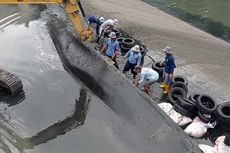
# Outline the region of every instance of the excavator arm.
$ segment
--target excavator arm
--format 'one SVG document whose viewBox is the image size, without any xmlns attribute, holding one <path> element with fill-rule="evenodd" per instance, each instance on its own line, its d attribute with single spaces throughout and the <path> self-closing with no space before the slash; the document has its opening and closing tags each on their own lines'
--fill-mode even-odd
<svg viewBox="0 0 230 153">
<path fill-rule="evenodd" d="M 0 0 L 0 4 L 59 4 L 64 7 L 65 10 L 76 31 L 79 35 L 82 40 L 87 40 L 91 42 L 92 40 L 93 32 L 89 26 L 83 26 L 83 22 L 82 22 L 80 13 L 82 14 L 83 18 L 85 18 L 85 14 L 81 4 L 80 1 L 81 0 Z"/>
</svg>

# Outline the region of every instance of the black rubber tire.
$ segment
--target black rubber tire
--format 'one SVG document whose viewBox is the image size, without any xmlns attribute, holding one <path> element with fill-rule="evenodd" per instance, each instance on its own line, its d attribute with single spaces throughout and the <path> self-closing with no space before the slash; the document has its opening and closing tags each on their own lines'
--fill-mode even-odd
<svg viewBox="0 0 230 153">
<path fill-rule="evenodd" d="M 216 102 L 215 102 L 213 98 L 208 95 L 204 94 L 205 95 L 200 95 L 198 99 L 196 104 L 198 108 L 199 111 L 204 114 L 210 114 L 214 112 L 217 108 Z"/>
<path fill-rule="evenodd" d="M 218 120 L 225 122 L 229 122 L 230 124 L 230 103 L 223 103 L 225 104 L 220 104 L 217 109 Z"/>
<path fill-rule="evenodd" d="M 185 77 L 178 75 L 176 75 L 174 76 L 172 81 L 175 82 L 183 82 L 187 87 L 188 85 L 188 81 Z"/>
<path fill-rule="evenodd" d="M 225 136 L 224 143 L 225 145 L 230 146 L 230 134 L 228 132 Z"/>
<path fill-rule="evenodd" d="M 152 69 L 158 72 L 160 78 L 161 77 L 163 76 L 163 72 L 164 66 L 160 66 L 161 61 L 154 61 L 152 65 Z"/>
<path fill-rule="evenodd" d="M 179 97 L 180 98 L 186 98 L 187 96 L 186 92 L 182 89 L 177 87 L 173 88 L 173 89 L 169 91 L 167 98 L 169 102 L 173 105 L 177 103 Z M 177 98 L 176 96 L 177 94 Z"/>
<path fill-rule="evenodd" d="M 133 47 L 135 42 L 134 39 L 130 38 L 124 38 L 122 41 L 122 43 L 123 47 L 128 48 L 132 48 Z"/>
<path fill-rule="evenodd" d="M 144 46 L 140 46 L 140 52 L 142 56 L 145 54 L 146 48 Z"/>
<path fill-rule="evenodd" d="M 118 37 L 120 36 L 120 33 L 118 29 L 114 29 L 113 32 L 115 32 L 117 38 Z"/>
<path fill-rule="evenodd" d="M 211 118 L 207 118 L 199 111 L 198 110 L 198 114 L 197 114 L 200 120 L 205 123 L 210 123 L 208 122 L 213 123 L 216 119 L 216 117 L 214 113 L 210 114 L 211 116 Z"/>
<path fill-rule="evenodd" d="M 199 93 L 191 93 L 189 97 L 187 98 L 190 100 L 194 102 L 195 103 L 197 103 L 197 101 L 200 95 Z"/>
<path fill-rule="evenodd" d="M 173 107 L 174 110 L 180 114 L 188 117 L 192 117 L 193 116 L 193 112 L 191 112 L 185 109 L 178 104 L 175 104 Z"/>
<path fill-rule="evenodd" d="M 121 52 L 126 53 L 133 47 L 128 48 L 124 47 L 122 43 L 121 45 Z"/>
<path fill-rule="evenodd" d="M 120 46 L 121 48 L 122 40 L 125 38 L 123 37 L 119 37 L 118 39 L 117 37 L 117 42 L 118 40 Z"/>
<path fill-rule="evenodd" d="M 230 129 L 230 121 L 229 120 L 225 120 L 225 119 L 220 117 L 217 112 L 217 121 L 219 125 L 225 129 Z"/>
<path fill-rule="evenodd" d="M 188 93 L 188 87 L 182 82 L 174 82 L 171 86 L 170 88 L 172 89 L 176 87 L 183 88 L 181 89 L 185 90 L 186 94 Z"/>
<path fill-rule="evenodd" d="M 189 100 L 184 98 L 185 99 L 179 98 L 178 99 L 178 104 L 182 107 L 186 109 L 193 110 L 197 109 L 196 108 L 196 107 L 195 103 Z"/>
<path fill-rule="evenodd" d="M 227 125 L 218 123 L 220 127 L 221 127 L 225 130 L 229 132 L 230 132 L 230 124 Z"/>
</svg>

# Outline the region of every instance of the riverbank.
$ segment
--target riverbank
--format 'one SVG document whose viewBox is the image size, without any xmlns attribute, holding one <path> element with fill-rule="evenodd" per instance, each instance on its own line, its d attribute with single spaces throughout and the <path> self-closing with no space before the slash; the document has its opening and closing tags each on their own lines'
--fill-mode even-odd
<svg viewBox="0 0 230 153">
<path fill-rule="evenodd" d="M 181 74 L 186 76 L 192 84 L 197 84 L 198 85 L 197 89 L 206 93 L 215 93 L 219 103 L 230 99 L 228 84 L 230 84 L 230 79 L 226 76 L 230 76 L 230 71 L 229 64 L 230 66 L 229 54 L 230 44 L 190 25 L 149 5 L 141 0 L 126 0 L 126 3 L 122 0 L 115 0 L 117 1 L 109 0 L 105 1 L 97 0 L 92 1 L 86 0 L 82 0 L 83 6 L 88 15 L 93 14 L 97 14 L 105 17 L 106 18 L 115 18 L 119 19 L 119 27 L 125 31 L 131 36 L 139 40 L 153 51 L 148 53 L 153 57 L 157 56 L 163 57 L 161 50 L 166 46 L 171 46 L 174 50 L 174 54 L 177 60 L 177 68 L 176 73 Z M 195 88 L 193 85 L 190 87 Z"/>
</svg>

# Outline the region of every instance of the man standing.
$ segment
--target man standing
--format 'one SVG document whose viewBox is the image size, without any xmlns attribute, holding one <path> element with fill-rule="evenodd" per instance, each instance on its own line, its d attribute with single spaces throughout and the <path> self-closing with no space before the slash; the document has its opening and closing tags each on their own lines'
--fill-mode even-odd
<svg viewBox="0 0 230 153">
<path fill-rule="evenodd" d="M 109 19 L 105 21 L 100 27 L 99 31 L 99 35 L 96 42 L 98 43 L 101 37 L 103 36 L 104 32 L 105 31 L 107 30 L 105 29 L 110 29 L 111 27 L 112 31 L 115 27 L 116 26 L 118 25 L 118 20 L 116 19 L 111 20 L 113 19 L 111 19 Z"/>
<path fill-rule="evenodd" d="M 123 73 L 125 73 L 131 69 L 131 73 L 133 74 L 133 79 L 135 79 L 137 74 L 134 70 L 136 65 L 140 66 L 142 56 L 140 52 L 140 48 L 139 45 L 136 45 L 128 51 L 125 55 L 124 58 L 123 63 L 125 63 L 125 66 L 123 70 Z"/>
<path fill-rule="evenodd" d="M 107 43 L 105 43 L 107 44 L 103 46 L 101 50 L 101 54 L 103 54 L 106 50 L 106 56 L 113 60 L 115 62 L 114 65 L 117 69 L 119 69 L 118 65 L 116 61 L 117 54 L 119 50 L 119 43 L 116 39 L 116 34 L 113 32 L 110 33 Z"/>
<path fill-rule="evenodd" d="M 144 87 L 144 91 L 148 94 L 149 94 L 150 88 L 150 86 L 158 80 L 159 76 L 159 74 L 154 70 L 150 68 L 138 66 L 136 66 L 135 69 L 136 72 L 139 73 L 140 73 L 140 79 L 136 85 L 139 86 L 139 85 L 143 85 Z"/>
<path fill-rule="evenodd" d="M 99 29 L 101 25 L 102 23 L 103 25 L 104 19 L 103 17 L 96 16 L 98 15 L 91 15 L 88 19 L 88 23 L 91 27 L 91 24 L 94 24 L 92 23 L 96 24 L 96 30 L 97 36 L 99 33 Z"/>
<path fill-rule="evenodd" d="M 175 67 L 175 63 L 174 58 L 172 54 L 172 50 L 171 47 L 165 47 L 163 50 L 166 55 L 165 60 L 159 65 L 164 65 L 164 71 L 163 78 L 164 76 L 164 81 L 160 86 L 161 88 L 165 88 L 163 92 L 163 94 L 168 94 L 170 87 L 171 81 L 172 83 L 174 69 Z"/>
</svg>

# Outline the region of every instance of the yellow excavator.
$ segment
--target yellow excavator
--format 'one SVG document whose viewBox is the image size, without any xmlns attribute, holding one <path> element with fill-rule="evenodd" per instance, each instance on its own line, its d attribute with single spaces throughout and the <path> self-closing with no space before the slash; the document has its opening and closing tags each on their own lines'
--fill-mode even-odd
<svg viewBox="0 0 230 153">
<path fill-rule="evenodd" d="M 93 33 L 92 29 L 87 25 L 87 21 L 86 23 L 86 27 L 83 23 L 81 19 L 81 14 L 85 19 L 85 13 L 81 4 L 80 0 L 0 0 L 0 4 L 58 4 L 63 7 L 67 14 L 75 29 L 79 36 L 82 40 L 86 40 L 90 42 L 92 41 Z"/>
</svg>

